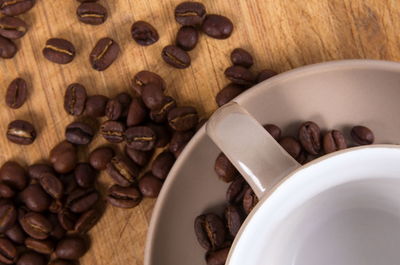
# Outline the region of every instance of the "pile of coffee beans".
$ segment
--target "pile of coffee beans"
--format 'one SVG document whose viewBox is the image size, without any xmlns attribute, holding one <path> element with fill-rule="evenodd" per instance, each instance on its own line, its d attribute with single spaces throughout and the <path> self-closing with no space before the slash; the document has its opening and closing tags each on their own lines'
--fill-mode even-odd
<svg viewBox="0 0 400 265">
<path fill-rule="evenodd" d="M 224 211 L 221 216 L 215 213 L 205 213 L 200 215 L 195 219 L 194 226 L 195 234 L 199 243 L 207 252 L 205 258 L 208 265 L 224 265 L 228 255 L 230 247 L 244 220 L 258 203 L 258 199 L 254 192 L 237 170 L 224 154 L 220 153 L 216 159 L 214 168 L 217 175 L 223 182 L 230 183 L 226 191 L 226 205 Z M 263 126 L 269 134 L 294 158 L 301 164 L 305 164 L 322 155 L 345 149 L 349 146 L 358 145 L 374 144 L 374 134 L 370 129 L 364 126 L 356 126 L 352 128 L 351 133 L 349 137 L 345 137 L 341 131 L 337 130 L 332 130 L 322 133 L 320 127 L 312 121 L 302 123 L 296 137 L 292 136 L 283 136 L 280 128 L 273 124 L 267 124 Z M 345 140 L 352 138 L 353 141 L 349 143 Z"/>
</svg>

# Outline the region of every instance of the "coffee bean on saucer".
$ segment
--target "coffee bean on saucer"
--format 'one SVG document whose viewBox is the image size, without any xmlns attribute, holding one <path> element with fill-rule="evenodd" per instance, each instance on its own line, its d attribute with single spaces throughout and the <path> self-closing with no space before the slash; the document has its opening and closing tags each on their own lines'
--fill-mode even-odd
<svg viewBox="0 0 400 265">
<path fill-rule="evenodd" d="M 128 128 L 125 132 L 125 138 L 128 147 L 134 149 L 142 151 L 147 151 L 152 150 L 155 146 L 155 142 L 156 144 L 157 137 L 154 131 L 150 127 L 146 126 L 135 126 L 137 127 L 132 127 Z"/>
<path fill-rule="evenodd" d="M 229 247 L 221 249 L 214 251 L 208 252 L 206 255 L 206 259 L 207 265 L 224 265 L 226 262 L 230 249 Z"/>
<path fill-rule="evenodd" d="M 26 214 L 21 218 L 20 223 L 24 231 L 30 236 L 36 239 L 46 239 L 49 235 L 53 227 L 51 223 L 44 215 L 37 213 L 34 212 L 30 212 Z"/>
<path fill-rule="evenodd" d="M 87 252 L 88 248 L 88 247 L 84 239 L 81 237 L 75 235 L 73 236 L 68 236 L 63 239 L 59 242 L 58 243 L 55 250 L 55 254 L 57 258 L 69 260 L 76 260 L 80 258 Z"/>
<path fill-rule="evenodd" d="M 221 90 L 220 90 L 216 96 L 216 102 L 219 107 L 223 106 L 224 105 L 236 97 L 244 91 L 244 88 L 236 84 L 231 83 L 226 86 Z"/>
<path fill-rule="evenodd" d="M 75 55 L 75 48 L 73 44 L 67 40 L 58 38 L 52 38 L 47 41 L 45 46 L 43 50 L 43 54 L 45 58 L 52 62 L 60 64 L 66 64 L 70 62 L 74 59 Z"/>
<path fill-rule="evenodd" d="M 74 122 L 72 123 L 71 123 L 66 127 L 65 136 L 68 142 L 79 145 L 86 145 L 90 143 L 94 135 L 94 132 L 92 128 L 88 124 L 81 122 Z"/>
<path fill-rule="evenodd" d="M 320 152 L 321 148 L 321 135 L 319 126 L 315 123 L 310 121 L 304 123 L 300 126 L 298 134 L 298 138 L 303 147 L 308 153 L 312 155 L 316 155 Z"/>
<path fill-rule="evenodd" d="M 21 78 L 15 78 L 10 84 L 7 89 L 6 96 L 6 102 L 7 106 L 11 108 L 16 109 L 20 108 L 25 102 L 27 98 L 28 91 L 27 90 L 27 85 L 25 80 Z"/>
<path fill-rule="evenodd" d="M 158 41 L 159 37 L 157 30 L 150 24 L 144 21 L 138 21 L 134 23 L 133 24 L 131 28 L 131 33 L 132 37 L 139 45 L 146 46 L 153 44 Z"/>
<path fill-rule="evenodd" d="M 125 92 L 122 92 L 118 94 L 117 95 L 115 98 L 116 99 L 121 103 L 122 108 L 121 117 L 126 118 L 128 114 L 128 110 L 132 100 L 132 98 L 129 94 Z"/>
<path fill-rule="evenodd" d="M 244 193 L 246 192 L 248 185 L 246 181 L 241 177 L 239 177 L 234 180 L 231 183 L 228 188 L 226 192 L 226 199 L 228 203 L 237 204 L 242 202 L 243 201 Z"/>
<path fill-rule="evenodd" d="M 119 143 L 123 141 L 124 139 L 125 126 L 122 122 L 114 121 L 105 121 L 101 126 L 100 131 L 101 135 L 108 141 L 112 143 Z"/>
<path fill-rule="evenodd" d="M 107 165 L 111 160 L 114 157 L 115 153 L 113 149 L 109 147 L 99 147 L 92 151 L 89 156 L 89 160 L 90 164 L 94 169 L 99 170 L 105 170 L 107 166 Z"/>
<path fill-rule="evenodd" d="M 103 23 L 107 20 L 108 14 L 106 9 L 101 5 L 97 3 L 89 2 L 85 2 L 80 5 L 77 9 L 77 15 L 79 20 L 83 23 L 93 25 L 99 25 Z"/>
<path fill-rule="evenodd" d="M 11 187 L 6 184 L 2 183 L 0 183 L 0 198 L 4 198 L 6 199 L 13 198 L 16 194 L 16 193 Z"/>
<path fill-rule="evenodd" d="M 281 137 L 281 129 L 277 126 L 273 124 L 265 124 L 267 125 L 263 125 L 263 126 L 272 137 L 277 141 L 279 141 Z"/>
<path fill-rule="evenodd" d="M 107 195 L 107 201 L 112 205 L 116 207 L 123 208 L 131 208 L 136 207 L 140 203 L 142 199 L 142 195 L 138 189 L 136 187 L 132 186 L 128 187 L 124 187 L 116 185 L 112 185 L 108 190 Z"/>
<path fill-rule="evenodd" d="M 237 177 L 239 176 L 239 173 L 232 163 L 229 160 L 223 153 L 220 153 L 215 162 L 215 164 L 214 169 L 220 179 L 228 183 L 232 181 Z"/>
<path fill-rule="evenodd" d="M 17 244 L 24 244 L 25 239 L 26 237 L 25 233 L 20 226 L 17 221 L 15 224 L 4 232 L 4 235 L 12 241 Z"/>
<path fill-rule="evenodd" d="M 138 95 L 142 94 L 143 87 L 144 87 L 149 84 L 152 83 L 158 86 L 163 90 L 165 90 L 165 82 L 158 74 L 148 71 L 145 70 L 138 72 L 134 77 L 132 81 L 132 86 L 134 90 Z"/>
<path fill-rule="evenodd" d="M 375 138 L 373 133 L 368 127 L 362 126 L 354 126 L 351 131 L 351 136 L 356 143 L 362 145 L 366 145 L 371 144 L 374 142 L 374 138 Z"/>
<path fill-rule="evenodd" d="M 231 205 L 229 205 L 225 208 L 224 215 L 226 221 L 226 225 L 231 236 L 233 237 L 234 239 L 237 234 L 242 224 L 243 220 L 242 215 L 240 210 L 237 206 Z"/>
<path fill-rule="evenodd" d="M 249 214 L 256 205 L 258 203 L 258 199 L 254 192 L 250 186 L 248 186 L 247 189 L 244 194 L 243 199 L 243 209 L 247 216 Z"/>
<path fill-rule="evenodd" d="M 254 84 L 255 78 L 251 71 L 248 69 L 242 66 L 236 65 L 230 67 L 225 70 L 225 76 L 232 82 L 239 85 L 252 86 L 250 85 Z"/>
<path fill-rule="evenodd" d="M 5 15 L 10 16 L 16 16 L 24 13 L 30 10 L 35 4 L 35 0 L 17 0 L 19 1 L 13 0 L 0 0 L 0 12 Z"/>
<path fill-rule="evenodd" d="M 138 165 L 142 167 L 144 167 L 147 165 L 151 158 L 154 152 L 152 151 L 154 150 L 148 151 L 141 151 L 130 148 L 127 146 L 125 146 L 125 154 L 134 162 Z"/>
<path fill-rule="evenodd" d="M 114 121 L 118 120 L 122 115 L 123 109 L 122 103 L 117 99 L 115 97 L 114 99 L 110 99 L 107 104 L 105 110 L 105 114 L 108 119 Z"/>
<path fill-rule="evenodd" d="M 165 97 L 162 88 L 155 84 L 151 83 L 143 87 L 142 92 L 142 99 L 147 108 L 152 109 L 158 109 L 162 107 L 165 103 Z"/>
<path fill-rule="evenodd" d="M 113 39 L 105 37 L 107 38 L 103 38 L 98 41 L 90 54 L 90 62 L 92 66 L 92 68 L 98 71 L 103 71 L 107 69 L 117 58 L 120 52 L 120 48 L 117 42 L 116 43 Z"/>
<path fill-rule="evenodd" d="M 126 123 L 128 127 L 135 126 L 140 124 L 146 119 L 148 112 L 148 111 L 141 98 L 133 98 L 129 107 L 127 116 Z"/>
<path fill-rule="evenodd" d="M 194 226 L 197 239 L 201 246 L 207 250 L 213 250 L 217 249 L 222 246 L 225 240 L 226 236 L 225 226 L 221 218 L 214 214 L 204 214 L 196 217 Z"/>
<path fill-rule="evenodd" d="M 208 15 L 207 15 L 202 25 L 202 31 L 209 36 L 213 38 L 220 39 L 225 39 L 229 37 L 232 33 L 233 29 L 233 25 L 230 19 L 224 16 L 212 14 Z"/>
<path fill-rule="evenodd" d="M 140 178 L 139 183 L 138 185 L 141 192 L 144 197 L 155 198 L 157 197 L 161 189 L 163 184 L 162 181 L 154 176 L 149 172 Z"/>
<path fill-rule="evenodd" d="M 7 59 L 13 58 L 17 52 L 17 47 L 12 40 L 0 36 L 0 58 Z"/>
<path fill-rule="evenodd" d="M 31 184 L 23 190 L 19 195 L 21 202 L 23 202 L 28 209 L 37 212 L 43 212 L 49 209 L 49 207 L 51 203 L 51 199 L 49 195 L 43 189 L 40 184 Z"/>
<path fill-rule="evenodd" d="M 119 185 L 125 187 L 131 186 L 133 184 L 137 181 L 137 178 L 140 172 L 140 170 L 138 166 L 133 162 L 127 158 L 125 157 L 119 156 L 115 156 L 110 162 L 107 166 L 107 172 L 110 177 Z"/>
<path fill-rule="evenodd" d="M 94 227 L 98 220 L 100 219 L 101 215 L 99 210 L 95 209 L 91 209 L 81 215 L 77 221 L 76 221 L 74 229 L 75 232 L 83 234 L 88 232 L 92 227 Z"/>
<path fill-rule="evenodd" d="M 75 191 L 71 192 L 68 196 L 66 200 L 66 204 L 69 209 L 74 213 L 82 213 L 87 211 L 93 207 L 96 204 L 100 197 L 99 193 L 96 190 L 92 189 L 76 189 Z"/>
<path fill-rule="evenodd" d="M 76 182 L 80 187 L 85 188 L 90 188 L 94 186 L 96 178 L 97 173 L 93 167 L 88 163 L 78 163 L 74 171 L 75 178 Z"/>
<path fill-rule="evenodd" d="M 184 2 L 175 7 L 175 18 L 178 23 L 185 26 L 198 26 L 202 24 L 206 14 L 206 10 L 205 6 L 201 3 L 197 2 Z"/>
<path fill-rule="evenodd" d="M 28 28 L 27 24 L 21 19 L 16 17 L 7 16 L 5 16 L 0 18 L 0 35 L 6 38 L 11 39 L 17 39 L 23 37 L 26 33 L 28 29 Z"/>
<path fill-rule="evenodd" d="M 27 248 L 32 250 L 38 253 L 49 255 L 53 252 L 54 246 L 54 242 L 51 240 L 50 239 L 40 240 L 29 237 L 25 239 L 25 245 Z"/>
<path fill-rule="evenodd" d="M 169 126 L 173 129 L 177 131 L 185 131 L 190 130 L 196 127 L 199 118 L 196 109 L 192 107 L 179 107 L 172 109 L 168 114 L 168 118 Z"/>
<path fill-rule="evenodd" d="M 1 166 L 0 171 L 0 182 L 5 184 L 16 190 L 23 190 L 26 186 L 28 182 L 25 169 L 19 164 L 17 162 L 11 161 L 7 161 Z"/>
<path fill-rule="evenodd" d="M 187 144 L 191 139 L 194 135 L 194 132 L 192 131 L 186 131 L 184 132 L 174 132 L 174 134 L 172 136 L 171 141 L 169 147 L 169 151 L 173 153 L 177 159 Z"/>
<path fill-rule="evenodd" d="M 91 117 L 97 118 L 98 117 L 102 117 L 105 115 L 105 111 L 108 100 L 109 99 L 105 96 L 101 95 L 92 95 L 87 98 L 85 106 L 85 114 Z"/>
<path fill-rule="evenodd" d="M 175 163 L 175 159 L 174 155 L 170 152 L 169 151 L 165 151 L 161 153 L 160 153 L 155 159 L 152 164 L 151 171 L 152 169 L 152 174 L 156 177 L 163 180 L 167 177 L 170 170 L 174 164 Z"/>
<path fill-rule="evenodd" d="M 66 141 L 62 141 L 57 145 L 50 151 L 50 160 L 52 164 L 54 169 L 59 173 L 66 173 L 71 171 L 75 168 L 77 161 L 77 151 L 74 145 Z"/>
<path fill-rule="evenodd" d="M 157 123 L 165 123 L 167 120 L 168 113 L 177 106 L 176 102 L 172 97 L 166 96 L 163 100 L 163 106 L 159 107 L 161 108 L 151 110 L 150 115 L 151 120 L 152 120 Z"/>
<path fill-rule="evenodd" d="M 336 130 L 333 130 L 326 133 L 323 138 L 323 148 L 326 154 L 330 153 L 347 148 L 347 144 L 345 139 L 343 135 L 340 131 Z"/>
<path fill-rule="evenodd" d="M 297 160 L 300 156 L 302 153 L 302 148 L 300 144 L 295 138 L 291 137 L 285 137 L 281 139 L 280 139 L 279 143 L 291 156 Z"/>
<path fill-rule="evenodd" d="M 0 233 L 3 233 L 14 225 L 17 219 L 17 211 L 14 205 L 10 203 L 6 202 L 8 203 L 1 204 L 0 207 Z"/>
<path fill-rule="evenodd" d="M 39 180 L 43 173 L 55 173 L 54 169 L 49 165 L 47 164 L 41 163 L 37 163 L 39 164 L 34 164 L 28 167 L 28 174 L 31 179 L 34 179 Z"/>
<path fill-rule="evenodd" d="M 0 262 L 4 264 L 12 264 L 16 261 L 17 257 L 17 249 L 13 242 L 8 239 L 4 238 L 0 238 Z"/>
<path fill-rule="evenodd" d="M 37 253 L 33 251 L 27 251 L 29 252 L 25 252 L 20 256 L 16 265 L 46 265 L 47 263 L 46 257 L 44 255 Z"/>
<path fill-rule="evenodd" d="M 270 78 L 278 74 L 278 73 L 272 70 L 268 69 L 263 69 L 265 70 L 260 71 L 257 76 L 256 81 L 257 84 Z"/>
<path fill-rule="evenodd" d="M 64 108 L 68 114 L 76 116 L 78 116 L 82 114 L 85 108 L 86 98 L 87 100 L 87 95 L 85 87 L 83 85 L 76 83 L 69 85 L 66 90 L 64 98 Z"/>
<path fill-rule="evenodd" d="M 188 51 L 193 50 L 196 46 L 198 42 L 199 36 L 198 30 L 193 27 L 189 26 L 184 26 L 179 29 L 179 30 L 176 37 L 176 45 L 183 49 L 183 50 Z"/>
<path fill-rule="evenodd" d="M 175 68 L 182 69 L 189 67 L 191 63 L 191 59 L 188 53 L 182 49 L 177 46 L 171 45 L 167 45 L 169 46 L 164 47 L 161 54 L 164 61 Z"/>
<path fill-rule="evenodd" d="M 251 54 L 249 52 L 242 48 L 235 48 L 231 53 L 230 57 L 233 64 L 236 65 L 242 66 L 246 68 L 250 68 L 253 64 L 253 58 Z"/>
<path fill-rule="evenodd" d="M 8 126 L 7 132 L 6 135 L 7 135 L 7 139 L 12 142 L 21 145 L 29 145 L 33 143 L 36 138 L 36 131 L 32 124 L 26 121 L 22 120 L 16 120 L 11 122 Z"/>
</svg>

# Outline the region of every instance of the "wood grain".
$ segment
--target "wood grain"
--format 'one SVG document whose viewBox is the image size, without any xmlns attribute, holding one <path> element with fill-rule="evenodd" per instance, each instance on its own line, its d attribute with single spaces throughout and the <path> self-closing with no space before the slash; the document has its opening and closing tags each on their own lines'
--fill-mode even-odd
<svg viewBox="0 0 400 265">
<path fill-rule="evenodd" d="M 400 60 L 400 42 L 398 30 L 400 26 L 400 3 L 394 0 L 203 0 L 209 13 L 224 14 L 233 20 L 235 27 L 233 36 L 226 40 L 215 40 L 202 35 L 196 49 L 190 53 L 192 57 L 192 66 L 184 70 L 177 70 L 169 67 L 159 58 L 162 47 L 173 42 L 179 27 L 173 17 L 173 9 L 181 0 L 124 0 L 100 1 L 109 10 L 110 16 L 104 25 L 96 26 L 85 25 L 78 22 L 75 13 L 78 5 L 77 1 L 50 0 L 37 0 L 37 4 L 32 11 L 22 16 L 31 27 L 26 36 L 16 43 L 21 49 L 13 60 L 0 60 L 0 94 L 4 96 L 7 85 L 18 76 L 24 77 L 29 83 L 29 97 L 27 103 L 19 110 L 9 110 L 2 99 L 0 106 L 1 119 L 0 130 L 0 142 L 1 146 L 0 163 L 12 158 L 26 165 L 46 158 L 52 146 L 63 139 L 65 126 L 74 119 L 65 113 L 62 104 L 64 91 L 67 85 L 73 82 L 80 82 L 86 86 L 90 94 L 103 94 L 111 97 L 119 92 L 130 90 L 130 80 L 137 71 L 145 69 L 157 72 L 167 80 L 167 94 L 176 98 L 180 105 L 195 105 L 203 117 L 209 116 L 216 107 L 214 96 L 227 82 L 222 73 L 230 64 L 229 55 L 233 48 L 244 47 L 255 55 L 254 72 L 263 68 L 271 68 L 279 72 L 308 64 L 331 60 L 357 58 Z M 142 264 L 145 239 L 154 200 L 145 200 L 140 206 L 132 210 L 124 210 L 108 207 L 104 217 L 91 233 L 92 245 L 90 252 L 83 258 L 81 264 L 86 265 L 126 264 L 137 265 Z M 117 61 L 105 72 L 96 72 L 90 67 L 88 56 L 96 41 L 105 35 L 113 38 L 122 46 L 122 53 Z M 62 37 L 74 42 L 78 54 L 71 64 L 60 66 L 45 60 L 41 51 L 47 39 L 53 37 Z M 17 118 L 32 121 L 40 133 L 33 146 L 22 147 L 9 143 L 4 136 L 8 122 Z M 130 37 L 130 25 L 137 20 L 144 20 L 153 24 L 160 32 L 160 41 L 149 47 L 140 47 Z M 109 184 L 108 177 L 102 175 L 100 179 L 103 190 Z M 97 137 L 89 150 L 105 142 Z"/>
</svg>

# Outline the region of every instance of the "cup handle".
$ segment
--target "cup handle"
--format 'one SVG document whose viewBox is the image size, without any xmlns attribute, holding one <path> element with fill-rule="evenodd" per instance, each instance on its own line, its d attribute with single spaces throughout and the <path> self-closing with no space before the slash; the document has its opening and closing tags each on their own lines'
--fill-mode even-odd
<svg viewBox="0 0 400 265">
<path fill-rule="evenodd" d="M 259 122 L 237 103 L 231 102 L 218 109 L 210 118 L 206 126 L 206 130 L 208 135 L 245 178 L 254 191 L 258 198 L 261 198 L 267 193 L 286 176 L 301 165 L 286 152 L 268 132 L 263 128 Z"/>
</svg>

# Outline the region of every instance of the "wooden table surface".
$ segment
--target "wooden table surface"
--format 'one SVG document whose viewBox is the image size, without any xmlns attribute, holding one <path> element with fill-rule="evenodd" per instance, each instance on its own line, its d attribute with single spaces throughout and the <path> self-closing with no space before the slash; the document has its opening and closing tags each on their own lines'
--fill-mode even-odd
<svg viewBox="0 0 400 265">
<path fill-rule="evenodd" d="M 203 117 L 207 117 L 217 108 L 213 97 L 227 82 L 222 72 L 230 65 L 229 54 L 233 48 L 242 47 L 252 52 L 255 58 L 254 71 L 269 68 L 281 72 L 304 65 L 338 59 L 363 58 L 399 61 L 400 57 L 400 19 L 400 3 L 394 0 L 203 0 L 208 12 L 222 14 L 231 18 L 235 26 L 233 35 L 228 40 L 218 40 L 202 35 L 196 49 L 191 52 L 192 66 L 184 70 L 177 70 L 166 65 L 160 58 L 161 48 L 173 42 L 179 26 L 173 18 L 173 9 L 181 0 L 99 0 L 108 9 L 110 17 L 102 26 L 92 26 L 79 23 L 75 14 L 79 2 L 72 0 L 37 0 L 36 6 L 28 13 L 22 16 L 31 26 L 26 36 L 16 43 L 21 49 L 13 60 L 0 60 L 0 94 L 4 95 L 9 82 L 18 76 L 24 77 L 29 82 L 29 98 L 25 105 L 17 110 L 7 109 L 3 98 L 0 106 L 1 120 L 0 127 L 1 163 L 12 158 L 25 165 L 47 158 L 50 148 L 64 138 L 64 127 L 75 118 L 67 115 L 63 108 L 63 97 L 67 84 L 79 82 L 85 85 L 89 94 L 103 94 L 111 97 L 122 91 L 130 91 L 130 80 L 136 72 L 145 69 L 157 72 L 167 81 L 167 94 L 176 98 L 180 105 L 195 105 Z M 155 200 L 147 199 L 136 209 L 126 210 L 108 207 L 104 216 L 91 233 L 92 247 L 82 260 L 82 265 L 142 265 L 146 234 Z M 90 66 L 88 56 L 96 41 L 105 35 L 113 38 L 122 46 L 122 53 L 116 62 L 105 72 L 94 71 Z M 63 37 L 73 42 L 77 50 L 77 55 L 73 62 L 67 65 L 57 65 L 44 59 L 41 51 L 47 39 L 53 37 Z M 17 118 L 32 121 L 38 130 L 39 136 L 31 146 L 18 146 L 7 141 L 5 135 L 7 124 Z M 130 25 L 137 20 L 144 20 L 153 24 L 159 31 L 160 40 L 150 47 L 140 47 L 130 37 Z M 106 175 L 101 175 L 100 179 L 102 190 L 110 183 Z M 90 150 L 105 141 L 98 137 L 90 146 Z"/>
</svg>

